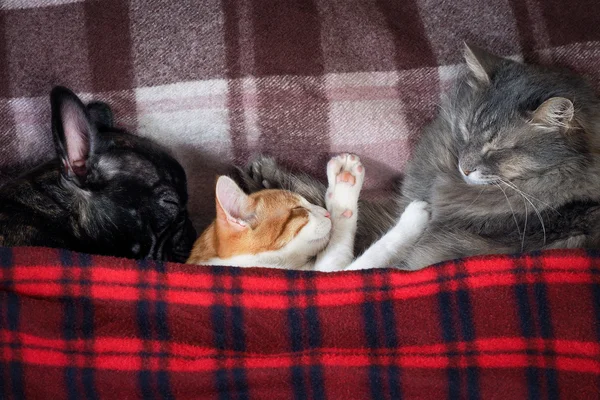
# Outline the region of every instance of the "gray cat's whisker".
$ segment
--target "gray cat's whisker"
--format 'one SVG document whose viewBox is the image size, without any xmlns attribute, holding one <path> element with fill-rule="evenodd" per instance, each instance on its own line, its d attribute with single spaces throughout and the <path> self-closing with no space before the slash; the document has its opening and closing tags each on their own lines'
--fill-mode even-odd
<svg viewBox="0 0 600 400">
<path fill-rule="evenodd" d="M 543 245 L 547 244 L 546 243 L 546 232 L 545 227 L 542 216 L 538 210 L 530 200 L 526 198 L 527 200 L 532 206 L 541 223 L 543 232 Z"/>
<path fill-rule="evenodd" d="M 500 177 L 500 180 L 511 187 L 516 191 L 523 196 L 524 196 L 531 200 L 534 200 L 540 203 L 546 207 L 557 213 L 559 215 L 561 215 L 559 211 L 554 207 L 544 202 L 528 193 L 525 192 L 520 189 L 513 183 L 507 180 L 502 180 Z"/>
<path fill-rule="evenodd" d="M 512 205 L 507 196 L 504 189 L 497 183 L 494 183 L 502 192 L 507 201 L 513 217 L 513 219 L 517 228 L 518 233 L 521 237 L 521 232 L 519 228 L 518 222 L 516 216 L 512 207 Z M 524 231 L 523 233 L 523 238 L 524 236 Z"/>
<path fill-rule="evenodd" d="M 508 183 L 501 180 L 503 183 L 507 184 L 508 187 L 510 187 L 523 197 L 532 207 L 537 216 L 541 223 L 543 232 L 543 243 L 545 246 L 546 242 L 546 232 L 544 223 L 541 214 L 530 199 L 525 196 L 524 193 L 517 188 L 510 185 L 508 185 Z"/>
<path fill-rule="evenodd" d="M 498 177 L 498 181 L 506 185 L 510 188 L 514 190 L 520 195 L 523 200 L 525 211 L 525 218 L 524 222 L 523 233 L 521 237 L 521 252 L 522 250 L 523 252 L 524 248 L 525 237 L 528 219 L 528 212 L 527 201 L 529 201 L 526 197 L 522 191 L 521 191 L 513 184 Z M 514 212 L 513 215 L 514 217 Z"/>
</svg>

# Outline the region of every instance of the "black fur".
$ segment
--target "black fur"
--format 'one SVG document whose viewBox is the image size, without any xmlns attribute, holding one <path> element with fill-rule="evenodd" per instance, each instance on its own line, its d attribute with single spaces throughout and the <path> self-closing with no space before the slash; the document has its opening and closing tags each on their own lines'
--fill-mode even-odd
<svg viewBox="0 0 600 400">
<path fill-rule="evenodd" d="M 187 215 L 187 193 L 185 172 L 179 163 L 155 143 L 113 127 L 113 115 L 108 105 L 98 102 L 91 103 L 86 107 L 74 93 L 64 87 L 55 87 L 50 95 L 52 114 L 52 130 L 58 157 L 8 184 L 0 189 L 0 246 L 43 246 L 64 248 L 84 253 L 185 262 L 197 235 Z"/>
</svg>

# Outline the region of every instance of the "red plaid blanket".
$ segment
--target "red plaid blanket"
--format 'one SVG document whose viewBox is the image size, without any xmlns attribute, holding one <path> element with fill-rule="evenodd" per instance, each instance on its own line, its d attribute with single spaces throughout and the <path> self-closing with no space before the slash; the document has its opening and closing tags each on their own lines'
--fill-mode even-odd
<svg viewBox="0 0 600 400">
<path fill-rule="evenodd" d="M 224 399 L 335 399 L 550 398 L 589 399 L 598 397 L 600 374 L 600 255 L 578 250 L 548 252 L 518 256 L 498 256 L 464 259 L 412 273 L 384 270 L 331 274 L 168 264 L 101 257 L 50 249 L 30 248 L 0 249 L 0 398 L 57 399 L 215 398 Z"/>
</svg>

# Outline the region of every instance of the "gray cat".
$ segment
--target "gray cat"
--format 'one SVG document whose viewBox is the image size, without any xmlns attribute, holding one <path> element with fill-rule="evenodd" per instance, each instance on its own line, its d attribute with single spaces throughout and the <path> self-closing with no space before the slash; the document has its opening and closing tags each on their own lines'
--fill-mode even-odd
<svg viewBox="0 0 600 400">
<path fill-rule="evenodd" d="M 528 65 L 497 57 L 477 48 L 465 46 L 467 71 L 457 79 L 454 89 L 444 96 L 441 113 L 423 133 L 407 169 L 401 192 L 395 206 L 362 203 L 359 215 L 356 252 L 366 251 L 348 269 L 374 268 L 395 265 L 402 269 L 415 270 L 445 260 L 482 254 L 511 253 L 552 248 L 600 248 L 600 99 L 583 79 L 568 72 Z M 270 158 L 260 157 L 240 174 L 250 191 L 264 186 L 285 188 L 299 192 L 312 202 L 322 201 L 324 185 L 304 175 L 295 175 L 281 168 Z M 393 229 L 406 206 L 413 200 L 424 200 L 430 204 L 431 218 L 425 231 L 412 248 L 400 254 L 394 251 L 398 238 Z"/>
</svg>

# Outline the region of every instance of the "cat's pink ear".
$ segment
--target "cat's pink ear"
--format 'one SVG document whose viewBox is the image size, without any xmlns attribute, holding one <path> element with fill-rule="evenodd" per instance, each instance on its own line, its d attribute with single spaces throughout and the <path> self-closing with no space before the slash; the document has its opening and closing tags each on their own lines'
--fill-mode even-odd
<svg viewBox="0 0 600 400">
<path fill-rule="evenodd" d="M 226 176 L 220 176 L 217 181 L 216 187 L 217 221 L 221 223 L 225 223 L 232 228 L 241 230 L 249 227 L 248 214 L 249 198 L 238 186 L 232 179 Z"/>
<path fill-rule="evenodd" d="M 491 78 L 498 66 L 504 59 L 488 52 L 475 46 L 464 43 L 464 48 L 463 52 L 465 61 L 469 69 L 477 81 L 483 84 L 489 84 Z"/>
<path fill-rule="evenodd" d="M 531 121 L 536 124 L 544 125 L 549 127 L 568 128 L 573 120 L 575 112 L 573 102 L 567 98 L 561 97 L 552 97 L 541 104 L 534 112 Z"/>
</svg>

